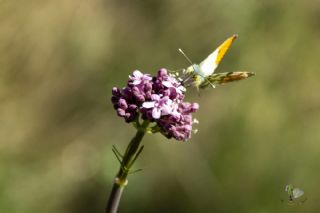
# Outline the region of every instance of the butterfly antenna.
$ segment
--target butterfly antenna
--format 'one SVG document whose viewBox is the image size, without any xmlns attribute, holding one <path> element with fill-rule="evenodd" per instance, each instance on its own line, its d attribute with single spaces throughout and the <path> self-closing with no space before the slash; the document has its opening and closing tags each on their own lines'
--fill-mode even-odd
<svg viewBox="0 0 320 213">
<path fill-rule="evenodd" d="M 178 48 L 180 49 L 178 49 L 180 53 L 184 56 L 191 65 L 192 67 L 193 65 L 193 64 L 191 60 L 189 58 L 182 50 L 183 49 Z M 193 66 L 193 68 L 194 68 L 194 67 Z"/>
<path fill-rule="evenodd" d="M 181 48 L 178 49 L 178 50 L 186 59 L 190 64 L 195 72 L 195 70 L 196 70 L 193 63 L 192 62 L 189 57 L 185 54 Z M 192 76 L 193 75 L 189 74 L 188 75 L 183 81 L 183 82 L 187 82 Z"/>
</svg>

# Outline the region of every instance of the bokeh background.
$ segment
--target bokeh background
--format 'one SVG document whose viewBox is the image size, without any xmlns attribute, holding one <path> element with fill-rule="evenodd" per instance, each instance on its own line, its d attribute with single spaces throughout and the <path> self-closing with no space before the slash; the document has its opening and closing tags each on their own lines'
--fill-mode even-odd
<svg viewBox="0 0 320 213">
<path fill-rule="evenodd" d="M 315 0 L 301 1 L 218 0 L 214 1 L 124 0 L 77 0 L 31 0 L 27 1 L 1 0 L 0 8 L 0 212 L 21 213 L 36 213 L 103 212 L 119 164 L 110 149 L 113 143 L 122 151 L 135 133 L 133 128 L 117 117 L 110 102 L 112 86 L 124 87 L 130 73 L 135 69 L 154 74 L 161 67 L 172 69 L 184 68 L 189 65 L 177 49 L 182 48 L 194 62 L 200 62 L 226 38 L 235 33 L 240 35 L 216 72 L 242 70 L 255 71 L 256 76 L 247 80 L 203 91 L 198 96 L 196 91 L 189 91 L 187 99 L 200 103 L 200 109 L 196 116 L 201 123 L 196 127 L 200 130 L 187 144 L 169 140 L 160 135 L 147 135 L 144 140 L 145 150 L 135 166 L 144 171 L 131 175 L 120 206 L 120 212 L 243 212 L 247 213 L 282 212 L 318 212 L 320 187 L 320 60 L 320 2 Z M 287 199 L 284 188 L 289 182 L 305 190 L 307 201 L 302 205 L 290 206 L 280 200 Z"/>
</svg>

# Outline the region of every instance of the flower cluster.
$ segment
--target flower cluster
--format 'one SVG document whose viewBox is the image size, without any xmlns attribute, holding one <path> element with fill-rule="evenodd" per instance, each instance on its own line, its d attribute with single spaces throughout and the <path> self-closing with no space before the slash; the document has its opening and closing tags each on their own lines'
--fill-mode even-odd
<svg viewBox="0 0 320 213">
<path fill-rule="evenodd" d="M 116 111 L 119 116 L 124 118 L 126 122 L 131 122 L 137 119 L 141 114 L 141 118 L 156 123 L 166 137 L 182 141 L 186 141 L 191 137 L 193 120 L 191 113 L 196 112 L 199 107 L 198 103 L 193 103 L 183 102 L 185 96 L 184 94 L 186 90 L 177 79 L 169 75 L 168 74 L 166 69 L 160 69 L 155 77 L 151 77 L 150 75 L 141 73 L 142 72 L 136 70 L 129 76 L 129 80 L 127 86 L 121 89 L 114 87 L 112 91 L 112 102 Z"/>
</svg>

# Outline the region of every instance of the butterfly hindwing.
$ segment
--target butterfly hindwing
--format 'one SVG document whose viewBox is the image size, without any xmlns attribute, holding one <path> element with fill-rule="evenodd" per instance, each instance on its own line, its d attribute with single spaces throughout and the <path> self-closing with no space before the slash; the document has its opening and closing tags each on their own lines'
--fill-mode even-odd
<svg viewBox="0 0 320 213">
<path fill-rule="evenodd" d="M 211 85 L 220 85 L 235 81 L 237 81 L 245 79 L 254 75 L 254 73 L 252 72 L 238 71 L 234 71 L 236 72 L 215 73 L 205 78 L 205 80 L 201 83 L 199 87 L 201 88 L 205 88 Z"/>
</svg>

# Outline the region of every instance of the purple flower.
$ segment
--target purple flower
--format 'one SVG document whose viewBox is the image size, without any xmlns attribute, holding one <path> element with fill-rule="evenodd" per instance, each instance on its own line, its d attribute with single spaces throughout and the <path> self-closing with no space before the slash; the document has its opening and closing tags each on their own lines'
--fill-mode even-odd
<svg viewBox="0 0 320 213">
<path fill-rule="evenodd" d="M 152 117 L 155 119 L 159 119 L 161 116 L 171 114 L 174 108 L 173 105 L 174 104 L 172 100 L 167 96 L 162 97 L 162 98 L 158 95 L 157 94 L 154 94 L 151 96 L 151 100 L 153 101 L 145 102 L 142 105 L 142 107 L 148 109 L 152 109 Z"/>
<path fill-rule="evenodd" d="M 149 76 L 149 75 L 141 73 L 140 71 L 137 70 L 133 71 L 133 74 L 129 76 L 129 79 L 133 82 L 130 82 L 134 85 L 138 85 L 142 84 L 147 81 L 151 81 L 152 79 L 153 78 Z"/>
<path fill-rule="evenodd" d="M 163 131 L 162 132 L 165 136 L 169 138 L 173 137 L 177 140 L 180 140 L 185 141 L 191 138 L 192 126 L 193 123 L 197 123 L 194 120 L 193 122 L 191 113 L 196 111 L 199 107 L 198 103 L 193 103 L 193 104 L 186 102 L 184 102 L 179 104 L 177 112 L 179 112 L 177 114 L 168 116 L 158 121 L 158 125 L 162 127 Z"/>
<path fill-rule="evenodd" d="M 176 140 L 185 141 L 191 137 L 193 120 L 192 122 L 192 113 L 197 111 L 200 106 L 196 103 L 183 102 L 185 96 L 184 94 L 186 90 L 177 79 L 169 75 L 168 74 L 166 69 L 160 69 L 155 77 L 152 77 L 148 74 L 144 74 L 137 70 L 134 71 L 130 76 L 126 87 L 122 89 L 117 88 L 113 88 L 111 100 L 116 111 L 119 116 L 124 118 L 126 122 L 132 122 L 141 115 L 142 119 L 154 122 L 160 127 L 162 134 L 169 138 L 175 138 Z"/>
<path fill-rule="evenodd" d="M 137 106 L 132 99 L 132 95 L 130 94 L 130 90 L 126 89 L 120 89 L 115 87 L 112 89 L 112 93 L 113 95 L 111 99 L 111 100 L 116 111 L 118 115 L 119 116 L 124 118 L 126 122 L 131 122 L 135 119 L 138 114 L 137 109 L 138 108 Z"/>
</svg>

